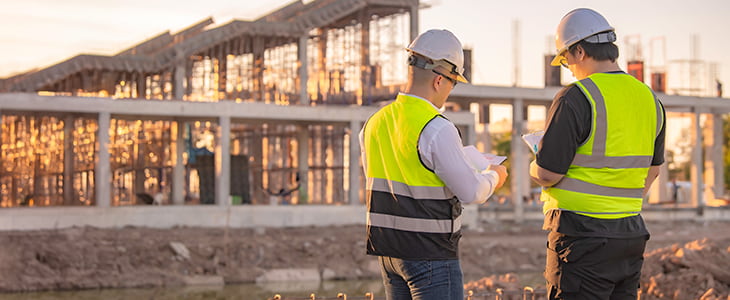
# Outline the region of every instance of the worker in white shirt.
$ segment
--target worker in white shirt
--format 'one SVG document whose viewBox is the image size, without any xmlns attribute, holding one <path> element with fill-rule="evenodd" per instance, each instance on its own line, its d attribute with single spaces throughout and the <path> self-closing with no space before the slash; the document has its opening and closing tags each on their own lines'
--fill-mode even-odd
<svg viewBox="0 0 730 300">
<path fill-rule="evenodd" d="M 388 300 L 415 299 L 463 300 L 463 278 L 458 257 L 458 244 L 461 234 L 461 203 L 483 203 L 503 184 L 507 176 L 506 167 L 492 164 L 484 170 L 476 170 L 466 159 L 461 138 L 455 125 L 441 115 L 444 104 L 457 82 L 467 82 L 463 75 L 463 49 L 458 39 L 448 30 L 429 30 L 416 38 L 407 49 L 409 53 L 409 71 L 407 87 L 403 93 L 399 93 L 395 101 L 383 107 L 368 120 L 360 134 L 363 163 L 367 179 L 367 253 L 379 257 L 386 295 Z"/>
</svg>

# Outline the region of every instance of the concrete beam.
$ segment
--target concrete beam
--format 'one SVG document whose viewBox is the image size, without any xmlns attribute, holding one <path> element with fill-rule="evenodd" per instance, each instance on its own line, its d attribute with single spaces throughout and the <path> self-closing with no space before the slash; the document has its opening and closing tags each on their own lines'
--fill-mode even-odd
<svg viewBox="0 0 730 300">
<path fill-rule="evenodd" d="M 57 206 L 47 207 L 13 207 L 0 209 L 0 231 L 56 229 L 87 226 L 99 228 L 121 228 L 127 226 L 155 228 L 172 228 L 178 226 L 216 228 L 254 228 L 267 227 L 272 228 L 326 226 L 365 225 L 366 205 L 309 205 L 279 206 L 257 205 L 229 206 L 206 205 L 208 206 L 144 206 L 90 207 L 86 206 L 68 207 Z M 514 222 L 516 218 L 513 208 L 481 207 L 474 205 L 465 205 L 463 227 L 471 229 L 477 228 L 483 223 Z M 654 208 L 648 207 L 642 213 L 646 221 L 697 221 L 696 208 Z M 730 221 L 730 207 L 707 207 L 705 211 L 706 221 Z M 525 221 L 541 222 L 543 218 L 542 211 L 538 208 L 525 210 L 524 217 Z"/>
</svg>

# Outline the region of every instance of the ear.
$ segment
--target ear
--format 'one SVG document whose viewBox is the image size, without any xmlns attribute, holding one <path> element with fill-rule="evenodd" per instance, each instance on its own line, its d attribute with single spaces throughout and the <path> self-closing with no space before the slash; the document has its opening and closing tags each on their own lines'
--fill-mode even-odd
<svg viewBox="0 0 730 300">
<path fill-rule="evenodd" d="M 434 76 L 432 80 L 432 85 L 435 91 L 438 91 L 442 83 L 441 82 L 442 79 L 441 76 Z"/>
<path fill-rule="evenodd" d="M 585 57 L 585 52 L 584 47 L 583 49 L 581 45 L 577 45 L 576 50 L 574 56 L 579 60 L 583 60 Z"/>
</svg>

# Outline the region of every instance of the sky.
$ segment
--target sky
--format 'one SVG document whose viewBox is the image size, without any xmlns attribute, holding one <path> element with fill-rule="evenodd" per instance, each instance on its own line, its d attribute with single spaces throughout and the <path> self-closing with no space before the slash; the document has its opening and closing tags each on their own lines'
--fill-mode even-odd
<svg viewBox="0 0 730 300">
<path fill-rule="evenodd" d="M 421 4 L 430 4 L 430 8 L 420 10 L 420 32 L 433 28 L 445 28 L 455 33 L 466 47 L 473 49 L 473 84 L 515 85 L 514 24 L 519 23 L 517 57 L 519 63 L 517 85 L 527 87 L 543 87 L 543 55 L 554 50 L 553 35 L 559 21 L 570 10 L 580 7 L 592 8 L 603 14 L 616 29 L 619 47 L 623 50 L 619 63 L 625 69 L 626 41 L 631 40 L 641 45 L 643 56 L 649 66 L 658 65 L 670 69 L 681 65 L 678 60 L 699 59 L 715 65 L 726 96 L 730 93 L 730 41 L 727 30 L 730 26 L 730 0 L 663 1 L 645 0 L 580 1 L 576 0 L 548 1 L 540 0 L 505 1 L 470 0 L 421 0 Z M 223 25 L 233 19 L 251 20 L 286 4 L 292 0 L 211 0 L 201 1 L 179 0 L 130 0 L 120 1 L 98 0 L 26 0 L 22 1 L 0 0 L 0 45 L 0 78 L 35 68 L 49 66 L 79 54 L 111 55 L 166 31 L 176 32 L 211 16 L 217 25 Z M 665 42 L 665 55 L 658 49 L 662 38 Z M 571 77 L 564 74 L 564 82 L 571 82 Z M 685 80 L 675 76 L 674 82 Z M 693 51 L 693 34 L 696 42 Z M 674 78 L 667 78 L 671 85 Z"/>
</svg>

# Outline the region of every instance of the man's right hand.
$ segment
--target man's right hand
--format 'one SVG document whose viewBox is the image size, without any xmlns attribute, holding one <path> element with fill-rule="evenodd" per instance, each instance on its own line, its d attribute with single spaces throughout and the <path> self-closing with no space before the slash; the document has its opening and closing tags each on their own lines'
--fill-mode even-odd
<svg viewBox="0 0 730 300">
<path fill-rule="evenodd" d="M 502 165 L 489 165 L 486 170 L 491 170 L 497 172 L 499 176 L 499 178 L 496 188 L 495 186 L 495 190 L 501 188 L 504 183 L 508 175 L 506 167 Z"/>
</svg>

